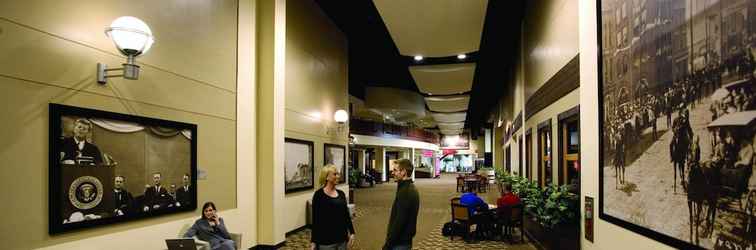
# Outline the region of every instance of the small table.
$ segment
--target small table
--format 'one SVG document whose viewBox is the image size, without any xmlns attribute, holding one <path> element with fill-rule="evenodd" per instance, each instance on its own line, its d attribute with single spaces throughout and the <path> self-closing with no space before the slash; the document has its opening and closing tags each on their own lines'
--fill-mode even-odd
<svg viewBox="0 0 756 250">
<path fill-rule="evenodd" d="M 479 182 L 480 182 L 478 178 L 466 178 L 464 179 L 466 191 L 469 192 L 474 191 L 478 189 Z"/>
</svg>

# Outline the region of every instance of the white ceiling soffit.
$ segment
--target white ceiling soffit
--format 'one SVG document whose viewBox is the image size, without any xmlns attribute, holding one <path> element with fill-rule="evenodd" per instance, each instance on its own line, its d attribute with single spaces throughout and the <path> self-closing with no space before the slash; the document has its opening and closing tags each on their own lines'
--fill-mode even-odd
<svg viewBox="0 0 756 250">
<path fill-rule="evenodd" d="M 460 130 L 464 128 L 464 123 L 459 124 L 457 123 L 439 123 L 438 126 L 440 130 Z"/>
<path fill-rule="evenodd" d="M 461 112 L 457 113 L 431 113 L 431 115 L 437 123 L 449 123 L 460 122 L 464 122 L 466 118 L 466 113 L 464 112 Z"/>
<path fill-rule="evenodd" d="M 468 109 L 469 99 L 469 95 L 457 95 L 459 96 L 445 97 L 426 97 L 425 100 L 429 110 L 439 112 L 456 112 L 465 111 Z"/>
<path fill-rule="evenodd" d="M 440 132 L 445 135 L 458 135 L 462 133 L 462 130 L 441 130 Z"/>
<path fill-rule="evenodd" d="M 416 0 L 408 1 L 386 0 L 373 0 L 375 5 L 383 20 L 394 42 L 402 55 L 421 55 L 427 57 L 442 57 L 478 51 L 487 7 L 488 0 Z"/>
<path fill-rule="evenodd" d="M 463 63 L 461 64 L 427 65 L 413 66 L 409 67 L 410 72 L 420 92 L 433 95 L 446 95 L 459 94 L 470 91 L 472 86 L 476 63 Z"/>
<path fill-rule="evenodd" d="M 392 119 L 399 121 L 409 121 L 426 116 L 424 98 L 416 92 L 401 89 L 381 87 L 367 87 L 365 91 L 365 106 Z"/>
</svg>

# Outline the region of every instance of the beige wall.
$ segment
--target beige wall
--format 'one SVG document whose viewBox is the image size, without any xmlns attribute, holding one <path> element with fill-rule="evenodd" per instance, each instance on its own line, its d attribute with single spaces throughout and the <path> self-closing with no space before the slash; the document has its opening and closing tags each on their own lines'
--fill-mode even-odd
<svg viewBox="0 0 756 250">
<path fill-rule="evenodd" d="M 237 127 L 249 128 L 253 120 L 246 118 L 244 125 L 237 122 L 237 97 L 241 96 L 240 86 L 252 84 L 248 68 L 254 66 L 250 61 L 254 23 L 243 23 L 237 26 L 237 17 L 247 20 L 254 15 L 254 1 L 217 1 L 187 3 L 183 1 L 132 1 L 127 4 L 115 1 L 79 1 L 75 3 L 45 0 L 0 2 L 0 78 L 0 99 L 4 100 L 0 133 L 4 140 L 0 156 L 6 163 L 0 170 L 0 189 L 5 190 L 0 199 L 14 201 L 5 205 L 8 211 L 23 211 L 22 216 L 10 216 L 0 227 L 0 234 L 13 237 L 3 237 L 3 249 L 160 249 L 165 247 L 163 239 L 176 237 L 180 228 L 192 222 L 199 215 L 196 211 L 106 226 L 53 236 L 47 235 L 47 151 L 48 103 L 56 103 L 198 124 L 198 168 L 208 171 L 207 179 L 198 181 L 198 202 L 215 201 L 233 232 L 245 233 L 246 242 L 254 242 L 254 221 L 251 198 L 236 195 L 253 193 L 249 186 L 237 182 L 237 177 L 255 175 L 251 162 L 237 162 L 237 145 L 247 140 L 237 138 Z M 149 52 L 137 60 L 142 67 L 140 79 L 135 81 L 113 78 L 104 86 L 95 82 L 95 64 L 119 65 L 125 61 L 102 31 L 116 18 L 125 15 L 134 15 L 147 22 L 156 37 L 156 42 Z M 247 42 L 237 48 L 237 42 L 243 37 Z M 7 192 L 23 186 L 24 192 Z M 237 73 L 237 62 L 244 63 Z M 237 54 L 243 50 L 250 54 Z M 191 30 L 176 27 L 192 27 Z"/>
<path fill-rule="evenodd" d="M 578 26 L 578 0 L 537 0 L 528 2 L 523 25 L 523 48 L 525 91 L 525 101 L 530 96 L 570 60 L 575 56 L 578 49 Z"/>
<path fill-rule="evenodd" d="M 644 237 L 615 225 L 601 220 L 598 215 L 599 193 L 598 170 L 595 166 L 601 165 L 598 159 L 599 148 L 598 143 L 599 138 L 596 132 L 589 133 L 588 131 L 596 131 L 600 129 L 598 125 L 598 64 L 597 60 L 598 50 L 596 46 L 597 40 L 596 1 L 580 1 L 579 5 L 580 66 L 581 86 L 580 90 L 581 110 L 580 118 L 581 134 L 581 165 L 583 166 L 581 176 L 582 207 L 584 207 L 584 196 L 594 197 L 594 242 L 589 242 L 582 237 L 582 249 L 671 249 L 671 247 L 664 245 L 649 238 Z"/>
<path fill-rule="evenodd" d="M 324 160 L 324 143 L 343 145 L 348 145 L 348 126 L 342 126 L 340 130 L 333 119 L 334 112 L 339 109 L 348 110 L 347 77 L 347 39 L 313 1 L 287 1 L 286 12 L 286 40 L 285 137 L 310 141 L 314 142 L 315 188 L 311 190 L 286 194 L 284 204 L 286 216 L 281 217 L 285 233 L 306 225 L 306 202 L 321 185 L 317 180 Z M 348 186 L 343 184 L 338 187 L 348 194 Z"/>
</svg>

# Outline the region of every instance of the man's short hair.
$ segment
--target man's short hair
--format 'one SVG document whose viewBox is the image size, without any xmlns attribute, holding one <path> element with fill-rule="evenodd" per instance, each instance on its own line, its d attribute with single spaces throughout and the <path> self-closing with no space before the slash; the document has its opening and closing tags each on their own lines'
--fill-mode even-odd
<svg viewBox="0 0 756 250">
<path fill-rule="evenodd" d="M 414 167 L 412 163 L 409 159 L 404 158 L 402 159 L 396 160 L 396 167 L 399 169 L 405 170 L 407 173 L 407 177 L 411 177 Z"/>
<path fill-rule="evenodd" d="M 125 181 L 125 177 L 120 175 L 117 176 L 116 177 L 115 175 L 114 180 L 120 178 Z"/>
<path fill-rule="evenodd" d="M 151 175 L 155 176 L 153 175 L 160 175 L 162 178 L 162 176 L 161 172 L 155 172 Z"/>
<path fill-rule="evenodd" d="M 90 129 L 92 128 L 92 124 L 89 120 L 82 118 L 78 118 L 80 119 L 76 119 L 74 123 L 75 124 L 81 123 L 87 125 Z"/>
</svg>

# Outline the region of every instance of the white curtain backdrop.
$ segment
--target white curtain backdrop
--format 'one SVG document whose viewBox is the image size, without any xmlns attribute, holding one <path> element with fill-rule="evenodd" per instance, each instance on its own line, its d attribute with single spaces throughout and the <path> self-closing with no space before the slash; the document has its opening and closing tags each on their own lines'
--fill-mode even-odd
<svg viewBox="0 0 756 250">
<path fill-rule="evenodd" d="M 141 131 L 148 128 L 136 123 L 103 119 L 91 118 L 93 119 L 87 119 L 94 124 L 104 129 L 115 132 L 122 133 L 132 133 Z M 181 135 L 190 140 L 192 139 L 192 135 L 190 130 L 184 130 L 180 131 Z M 165 136 L 165 133 L 158 133 L 161 135 Z M 165 129 L 164 127 L 159 131 L 164 131 Z M 153 129 L 155 133 L 157 129 Z M 179 135 L 179 132 L 175 133 Z"/>
</svg>

